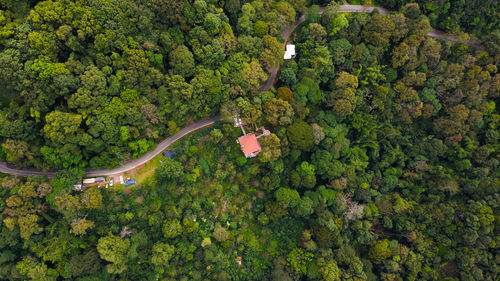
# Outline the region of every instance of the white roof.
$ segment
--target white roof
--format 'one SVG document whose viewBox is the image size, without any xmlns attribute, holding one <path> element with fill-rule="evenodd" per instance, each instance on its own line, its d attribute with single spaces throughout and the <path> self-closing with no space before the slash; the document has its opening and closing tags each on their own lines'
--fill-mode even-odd
<svg viewBox="0 0 500 281">
<path fill-rule="evenodd" d="M 290 59 L 294 58 L 296 54 L 295 51 L 295 45 L 291 44 L 287 44 L 286 46 L 286 50 L 284 55 L 284 59 Z"/>
</svg>

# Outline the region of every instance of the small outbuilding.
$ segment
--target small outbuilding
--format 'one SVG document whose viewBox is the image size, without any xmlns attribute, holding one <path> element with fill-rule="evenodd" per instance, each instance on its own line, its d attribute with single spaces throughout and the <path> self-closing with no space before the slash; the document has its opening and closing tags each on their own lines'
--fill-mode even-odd
<svg viewBox="0 0 500 281">
<path fill-rule="evenodd" d="M 291 44 L 287 44 L 286 47 L 285 53 L 284 55 L 284 59 L 287 60 L 295 58 L 296 54 L 295 49 L 295 45 Z"/>
</svg>

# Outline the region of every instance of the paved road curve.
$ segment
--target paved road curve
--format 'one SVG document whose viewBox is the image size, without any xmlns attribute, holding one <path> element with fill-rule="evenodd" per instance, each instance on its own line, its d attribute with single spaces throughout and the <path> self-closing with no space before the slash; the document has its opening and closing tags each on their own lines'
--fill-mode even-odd
<svg viewBox="0 0 500 281">
<path fill-rule="evenodd" d="M 214 122 L 220 119 L 220 115 L 217 115 L 208 119 L 205 119 L 184 127 L 176 134 L 162 141 L 158 145 L 154 150 L 144 154 L 135 160 L 129 161 L 120 167 L 116 168 L 112 170 L 104 169 L 88 169 L 86 175 L 91 177 L 94 176 L 106 176 L 119 174 L 131 170 L 144 164 L 148 162 L 155 157 L 164 151 L 168 147 L 175 142 L 185 136 L 193 132 L 205 127 L 212 126 Z"/>
<path fill-rule="evenodd" d="M 219 115 L 206 119 L 202 120 L 182 128 L 178 133 L 160 142 L 155 149 L 145 154 L 134 160 L 129 161 L 117 168 L 111 170 L 105 169 L 87 169 L 86 174 L 87 177 L 102 176 L 106 176 L 120 174 L 140 166 L 146 163 L 161 153 L 173 143 L 185 136 L 199 129 L 213 125 L 215 121 L 220 119 Z M 13 175 L 22 176 L 45 176 L 52 177 L 55 173 L 51 171 L 43 171 L 35 169 L 18 169 L 9 167 L 6 163 L 0 161 L 0 172 Z"/>
<path fill-rule="evenodd" d="M 43 171 L 36 169 L 27 168 L 23 169 L 12 168 L 11 166 L 4 162 L 0 162 L 0 172 L 2 173 L 19 176 L 45 176 L 52 177 L 54 174 L 54 172 L 47 171 Z"/>
<path fill-rule="evenodd" d="M 137 159 L 130 161 L 119 167 L 112 170 L 104 169 L 87 169 L 86 177 L 100 176 L 104 176 L 120 174 L 133 169 L 148 162 L 164 150 L 173 143 L 186 135 L 204 127 L 210 126 L 221 117 L 216 116 L 214 117 L 196 122 L 181 129 L 180 132 L 173 136 L 164 140 L 158 144 L 157 148 L 143 155 Z M 36 175 L 52 177 L 55 172 L 47 171 L 43 171 L 35 169 L 18 169 L 10 167 L 5 162 L 0 162 L 0 172 L 13 175 L 22 176 L 27 176 Z M 370 13 L 377 8 L 382 15 L 386 15 L 391 12 L 385 8 L 379 7 L 356 5 L 340 5 L 339 12 L 351 12 Z M 278 71 L 280 66 L 279 65 L 270 70 L 270 75 L 267 81 L 261 86 L 260 91 L 268 91 L 274 85 Z M 458 42 L 456 38 L 451 35 L 438 30 L 432 29 L 427 35 L 431 37 L 446 41 L 454 42 Z M 284 45 L 288 42 L 290 36 L 298 25 L 305 21 L 305 15 L 302 15 L 295 23 L 282 31 L 282 36 L 285 40 Z M 479 42 L 475 41 L 469 41 L 467 45 L 478 48 L 480 47 Z M 320 14 L 324 12 L 324 7 L 320 7 Z"/>
</svg>

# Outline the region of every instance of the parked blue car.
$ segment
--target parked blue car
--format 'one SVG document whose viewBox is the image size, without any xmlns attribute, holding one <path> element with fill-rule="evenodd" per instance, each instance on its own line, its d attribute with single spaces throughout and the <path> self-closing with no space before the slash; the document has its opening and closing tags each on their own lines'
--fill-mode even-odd
<svg viewBox="0 0 500 281">
<path fill-rule="evenodd" d="M 124 185 L 126 186 L 124 187 L 130 186 L 136 184 L 136 180 L 133 179 L 131 180 L 126 181 Z"/>
</svg>

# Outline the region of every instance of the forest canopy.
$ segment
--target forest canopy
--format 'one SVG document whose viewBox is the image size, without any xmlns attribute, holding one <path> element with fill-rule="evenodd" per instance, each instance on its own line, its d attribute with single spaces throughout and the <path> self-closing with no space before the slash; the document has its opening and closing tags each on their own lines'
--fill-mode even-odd
<svg viewBox="0 0 500 281">
<path fill-rule="evenodd" d="M 497 105 L 500 101 L 500 43 L 497 2 L 432 2 L 384 1 L 376 3 L 394 11 L 384 16 L 376 9 L 371 13 L 338 13 L 338 4 L 297 0 L 281 1 L 82 0 L 20 1 L 0 0 L 0 160 L 16 166 L 56 170 L 53 178 L 0 175 L 0 280 L 142 280 L 397 281 L 401 280 L 494 281 L 499 277 L 500 213 L 500 113 Z M 222 120 L 172 144 L 173 157 L 159 156 L 137 172 L 137 184 L 126 187 L 118 181 L 108 188 L 94 184 L 76 188 L 86 168 L 114 167 L 151 151 L 160 140 L 178 133 L 181 127 L 220 114 Z M 264 126 L 270 133 L 257 139 L 262 149 L 256 157 L 246 158 L 237 141 L 243 131 L 234 125 L 234 116 L 240 116 L 248 133 Z M 432 28 L 451 31 L 455 42 L 444 41 L 427 35 Z M 283 61 L 286 41 L 295 43 L 296 58 Z M 480 39 L 476 43 L 465 31 Z"/>
</svg>

